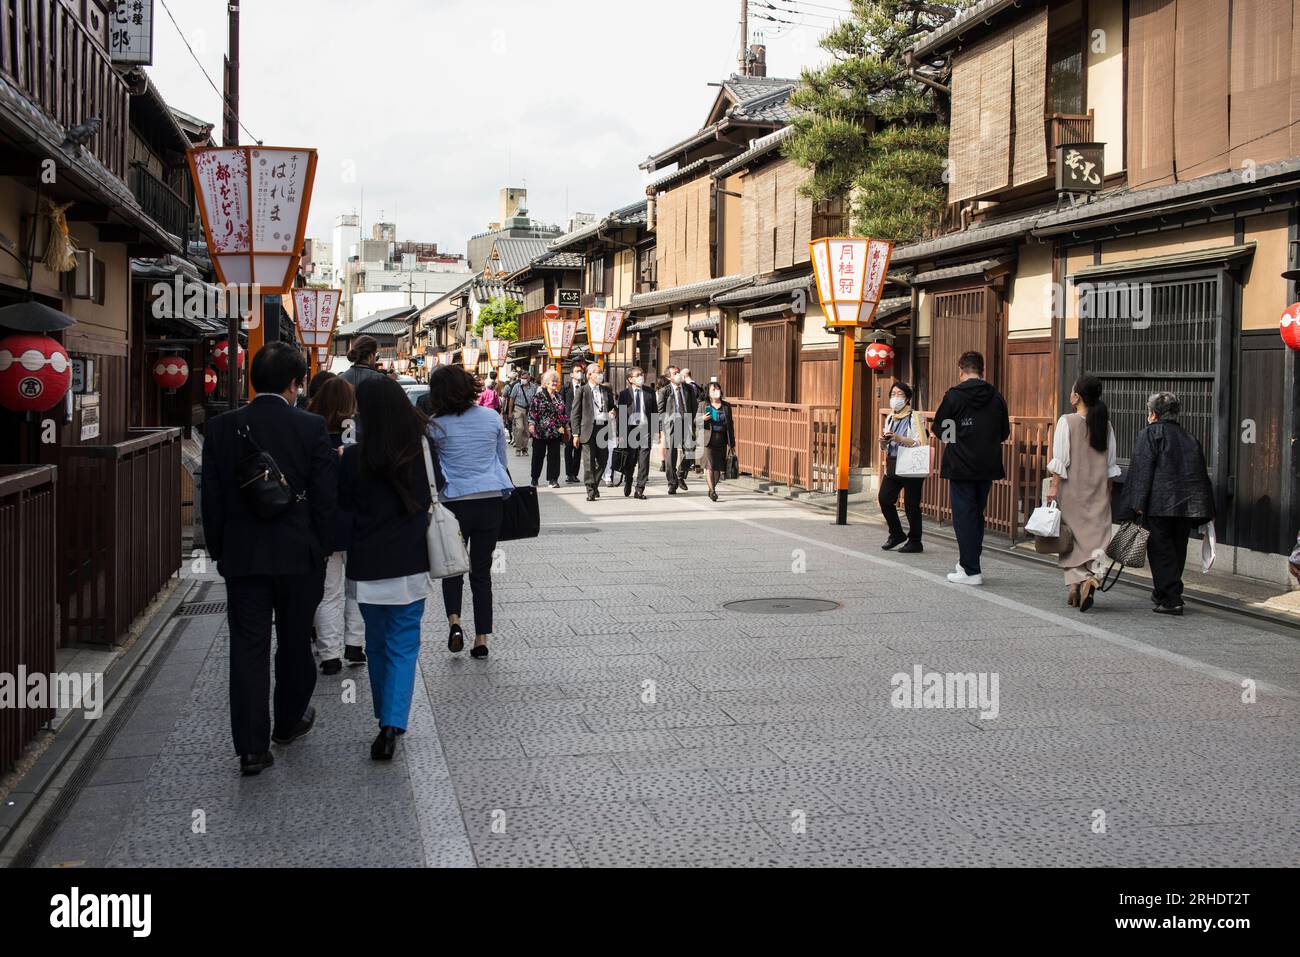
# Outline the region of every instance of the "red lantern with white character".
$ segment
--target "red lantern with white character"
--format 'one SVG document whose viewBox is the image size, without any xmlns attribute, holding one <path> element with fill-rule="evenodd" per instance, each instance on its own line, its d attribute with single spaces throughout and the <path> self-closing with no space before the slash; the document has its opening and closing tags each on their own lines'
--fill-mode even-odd
<svg viewBox="0 0 1300 957">
<path fill-rule="evenodd" d="M 163 355 L 158 358 L 153 368 L 153 376 L 157 384 L 162 388 L 173 392 L 185 385 L 189 377 L 189 365 L 182 355 Z"/>
<path fill-rule="evenodd" d="M 874 341 L 868 344 L 866 351 L 866 364 L 877 373 L 882 373 L 888 370 L 894 361 L 894 350 L 888 343 L 880 341 Z"/>
<path fill-rule="evenodd" d="M 204 389 L 205 395 L 210 395 L 215 392 L 218 386 L 219 379 L 217 371 L 211 367 L 205 368 L 204 379 Z"/>
<path fill-rule="evenodd" d="M 0 340 L 0 405 L 17 412 L 44 412 L 54 407 L 64 398 L 71 384 L 71 363 L 64 347 L 54 339 L 37 334 L 16 334 Z"/>
<path fill-rule="evenodd" d="M 229 369 L 229 347 L 228 340 L 223 339 L 216 343 L 212 351 L 212 359 L 214 364 L 219 371 L 224 372 Z M 239 345 L 237 353 L 237 361 L 242 368 L 244 359 L 244 349 Z"/>
<path fill-rule="evenodd" d="M 1294 351 L 1300 351 L 1300 303 L 1295 303 L 1288 307 L 1283 314 L 1280 321 L 1280 334 L 1287 346 Z"/>
</svg>

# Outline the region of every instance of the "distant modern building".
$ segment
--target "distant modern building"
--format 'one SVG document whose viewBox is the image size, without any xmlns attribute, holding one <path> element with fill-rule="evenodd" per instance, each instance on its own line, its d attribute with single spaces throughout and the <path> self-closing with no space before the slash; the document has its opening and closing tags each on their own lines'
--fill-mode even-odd
<svg viewBox="0 0 1300 957">
<path fill-rule="evenodd" d="M 506 238 L 551 240 L 563 234 L 558 226 L 547 224 L 531 219 L 528 214 L 526 189 L 517 187 L 506 187 L 500 191 L 499 220 L 489 224 L 487 230 L 471 237 L 467 244 L 468 265 L 471 272 L 481 273 L 497 239 Z"/>
</svg>

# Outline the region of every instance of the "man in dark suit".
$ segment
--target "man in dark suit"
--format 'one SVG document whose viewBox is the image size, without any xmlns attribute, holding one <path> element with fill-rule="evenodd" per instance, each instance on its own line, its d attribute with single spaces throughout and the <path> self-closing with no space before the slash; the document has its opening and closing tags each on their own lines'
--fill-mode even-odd
<svg viewBox="0 0 1300 957">
<path fill-rule="evenodd" d="M 208 549 L 227 585 L 230 658 L 230 699 L 232 731 L 243 774 L 257 774 L 273 764 L 268 741 L 286 744 L 310 731 L 316 715 L 310 703 L 317 676 L 311 648 L 312 621 L 323 594 L 326 561 L 332 550 L 337 496 L 338 458 L 321 417 L 294 408 L 291 400 L 307 375 L 307 362 L 295 346 L 276 342 L 259 349 L 251 365 L 251 385 L 258 394 L 245 408 L 218 416 L 207 425 L 203 451 L 202 518 Z M 272 519 L 259 518 L 241 492 L 238 469 L 240 462 L 255 452 L 254 444 L 274 459 L 295 501 Z M 276 626 L 274 727 L 267 707 L 271 691 L 270 659 L 272 618 Z"/>
<path fill-rule="evenodd" d="M 574 448 L 581 448 L 583 469 L 588 501 L 599 499 L 599 487 L 610 451 L 615 442 L 617 412 L 614 394 L 604 383 L 604 372 L 593 365 L 587 372 L 587 384 L 578 395 L 570 412 Z"/>
<path fill-rule="evenodd" d="M 661 416 L 661 427 L 668 458 L 666 467 L 669 495 L 676 494 L 677 490 L 688 491 L 685 477 L 691 465 L 691 451 L 694 446 L 693 431 L 698 402 L 694 392 L 684 380 L 680 368 L 671 365 L 667 370 L 669 382 L 660 392 L 658 405 Z"/>
<path fill-rule="evenodd" d="M 561 393 L 571 420 L 575 402 L 585 386 L 587 366 L 584 362 L 578 361 L 573 366 L 569 383 L 565 384 Z M 566 479 L 566 484 L 576 484 L 580 481 L 579 474 L 581 463 L 581 450 L 568 441 L 564 446 L 564 459 Z"/>
<path fill-rule="evenodd" d="M 624 476 L 624 497 L 632 495 L 635 475 L 635 498 L 646 499 L 645 490 L 648 477 L 652 436 L 652 424 L 658 415 L 658 405 L 654 390 L 644 385 L 644 373 L 639 369 L 631 369 L 628 375 L 628 387 L 621 391 L 617 400 L 620 412 L 622 447 L 626 449 L 627 458 Z"/>
</svg>

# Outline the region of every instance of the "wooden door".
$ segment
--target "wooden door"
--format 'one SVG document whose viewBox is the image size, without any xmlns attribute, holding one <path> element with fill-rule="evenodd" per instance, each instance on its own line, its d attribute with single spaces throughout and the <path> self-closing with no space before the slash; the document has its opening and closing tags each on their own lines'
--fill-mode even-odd
<svg viewBox="0 0 1300 957">
<path fill-rule="evenodd" d="M 999 322 L 999 299 L 993 288 L 983 286 L 974 288 L 934 294 L 929 374 L 935 397 L 941 396 L 944 390 L 958 380 L 957 362 L 966 351 L 978 351 L 984 356 L 986 364 L 985 379 L 1000 388 L 1001 371 L 998 354 Z"/>
<path fill-rule="evenodd" d="M 791 402 L 793 398 L 793 376 L 795 365 L 793 325 L 783 319 L 779 321 L 755 324 L 753 328 L 753 366 L 752 395 L 755 400 L 773 402 Z"/>
</svg>

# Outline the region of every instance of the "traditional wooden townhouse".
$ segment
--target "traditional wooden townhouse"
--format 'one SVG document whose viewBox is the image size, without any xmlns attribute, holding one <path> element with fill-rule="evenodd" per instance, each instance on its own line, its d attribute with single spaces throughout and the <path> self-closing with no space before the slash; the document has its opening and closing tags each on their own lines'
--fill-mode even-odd
<svg viewBox="0 0 1300 957">
<path fill-rule="evenodd" d="M 1183 421 L 1205 448 L 1219 506 L 1220 565 L 1250 576 L 1285 581 L 1282 553 L 1295 542 L 1300 489 L 1300 400 L 1296 355 L 1278 337 L 1278 318 L 1299 291 L 1280 274 L 1297 262 L 1300 167 L 1300 25 L 1294 0 L 985 0 L 913 46 L 906 65 L 950 90 L 949 208 L 936 235 L 896 251 L 893 263 L 913 269 L 912 356 L 924 406 L 931 409 L 956 375 L 956 356 L 973 347 L 987 353 L 990 378 L 1002 389 L 1019 424 L 1006 453 L 1016 465 L 995 523 L 1014 533 L 1036 499 L 1049 428 L 1080 371 L 1102 378 L 1124 464 L 1145 418 L 1147 395 L 1165 389 L 1182 397 Z M 942 515 L 942 501 L 926 505 Z"/>
<path fill-rule="evenodd" d="M 522 298 L 523 311 L 518 321 L 518 336 L 510 352 L 511 360 L 520 359 L 527 368 L 544 368 L 550 365 L 546 351 L 543 326 L 543 314 L 547 305 L 559 305 L 561 289 L 571 292 L 581 290 L 585 261 L 581 253 L 568 249 L 547 248 L 544 252 L 508 276 L 505 281 L 511 287 L 519 290 Z M 584 356 L 587 343 L 584 324 L 580 321 L 573 348 L 575 353 Z M 578 315 L 575 309 L 570 315 Z"/>
</svg>

